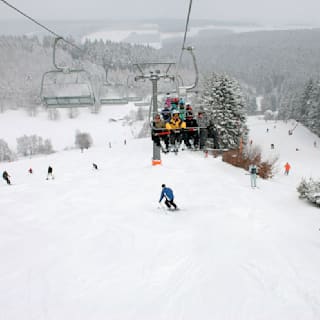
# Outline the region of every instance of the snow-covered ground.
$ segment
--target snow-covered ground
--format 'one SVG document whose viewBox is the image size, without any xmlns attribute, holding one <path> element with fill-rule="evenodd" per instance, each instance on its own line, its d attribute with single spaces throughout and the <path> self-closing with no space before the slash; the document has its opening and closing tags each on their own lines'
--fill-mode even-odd
<svg viewBox="0 0 320 320">
<path fill-rule="evenodd" d="M 299 125 L 290 137 L 287 131 L 293 127 L 293 123 L 271 122 L 250 118 L 249 123 L 253 143 L 261 146 L 266 157 L 279 156 L 279 171 L 271 181 L 258 180 L 259 189 L 251 189 L 248 175 L 244 171 L 221 162 L 220 158 L 204 157 L 202 153 L 183 151 L 177 157 L 173 154 L 162 155 L 163 165 L 151 167 L 152 145 L 150 139 L 135 140 L 130 135 L 131 129 L 122 122 L 107 122 L 110 117 L 122 117 L 128 113 L 130 107 L 106 107 L 101 116 L 87 114 L 78 119 L 50 122 L 44 119 L 32 120 L 7 113 L 0 115 L 1 139 L 14 141 L 17 135 L 30 132 L 52 138 L 54 145 L 61 134 L 61 147 L 72 144 L 75 128 L 92 133 L 96 145 L 82 154 L 79 150 L 61 151 L 49 156 L 43 156 L 0 164 L 1 171 L 7 169 L 14 183 L 11 187 L 0 181 L 0 319 L 11 320 L 25 319 L 94 320 L 163 319 L 170 320 L 255 319 L 320 320 L 320 230 L 320 210 L 308 203 L 298 199 L 296 187 L 302 176 L 320 177 L 319 157 L 320 149 L 312 146 L 316 137 Z M 177 212 L 168 212 L 157 207 L 162 182 L 174 189 L 177 203 L 182 209 Z M 52 164 L 56 180 L 45 180 L 47 166 Z M 288 177 L 283 175 L 283 165 L 288 160 L 293 167 Z M 98 163 L 99 171 L 92 170 L 92 162 Z M 109 140 L 116 141 L 111 149 L 106 146 Z M 31 176 L 27 171 L 30 165 L 35 172 Z M 276 149 L 269 149 L 272 142 Z"/>
<path fill-rule="evenodd" d="M 68 109 L 59 109 L 60 117 L 59 121 L 49 121 L 47 112 L 42 111 L 35 117 L 28 117 L 20 111 L 8 111 L 0 115 L 0 137 L 6 141 L 11 149 L 16 148 L 16 139 L 24 134 L 28 135 L 37 134 L 45 139 L 50 138 L 52 142 L 54 150 L 60 151 L 74 147 L 75 135 L 77 130 L 89 133 L 92 137 L 95 146 L 108 146 L 109 142 L 113 143 L 123 143 L 123 139 L 131 139 L 138 134 L 142 124 L 137 124 L 129 120 L 133 118 L 139 108 L 135 107 L 133 103 L 127 105 L 107 106 L 102 106 L 100 114 L 91 113 L 87 108 L 79 108 L 79 117 L 71 119 L 68 116 Z"/>
</svg>

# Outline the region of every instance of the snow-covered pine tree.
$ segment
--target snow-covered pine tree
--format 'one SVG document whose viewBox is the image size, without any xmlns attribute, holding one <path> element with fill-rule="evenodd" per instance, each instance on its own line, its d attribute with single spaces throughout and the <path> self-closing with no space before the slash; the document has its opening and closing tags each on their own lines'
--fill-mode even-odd
<svg viewBox="0 0 320 320">
<path fill-rule="evenodd" d="M 311 131 L 319 136 L 320 136 L 320 83 L 318 82 L 314 85 L 309 105 L 307 116 L 305 120 L 305 124 Z"/>
<path fill-rule="evenodd" d="M 312 182 L 312 180 L 308 181 L 304 178 L 303 177 L 300 183 L 297 188 L 298 194 L 299 192 L 299 198 L 303 199 L 307 198 L 307 193 L 310 187 L 310 185 Z"/>
<path fill-rule="evenodd" d="M 304 178 L 302 178 L 302 179 L 298 187 L 297 186 L 297 190 L 299 193 L 299 198 L 304 199 L 306 199 L 320 206 L 320 180 L 316 181 L 311 178 L 310 177 L 308 181 Z"/>
<path fill-rule="evenodd" d="M 0 162 L 3 161 L 10 161 L 14 160 L 15 156 L 13 152 L 10 149 L 7 143 L 2 139 L 0 139 Z"/>
<path fill-rule="evenodd" d="M 296 111 L 298 111 L 296 115 L 296 120 L 300 121 L 302 124 L 307 125 L 308 114 L 310 109 L 311 102 L 313 98 L 314 92 L 314 83 L 313 79 L 309 79 L 305 86 L 304 90 L 301 97 L 300 108 Z"/>
<path fill-rule="evenodd" d="M 234 149 L 239 148 L 241 140 L 245 145 L 247 141 L 248 131 L 246 123 L 245 105 L 240 87 L 237 81 L 226 75 L 220 75 L 213 72 L 204 82 L 202 95 L 200 99 L 202 104 L 208 113 L 210 121 L 210 125 L 215 137 L 215 145 L 222 149 Z"/>
<path fill-rule="evenodd" d="M 278 119 L 288 120 L 289 119 L 297 119 L 299 118 L 300 102 L 300 93 L 290 91 L 284 96 L 280 103 L 279 108 Z"/>
</svg>

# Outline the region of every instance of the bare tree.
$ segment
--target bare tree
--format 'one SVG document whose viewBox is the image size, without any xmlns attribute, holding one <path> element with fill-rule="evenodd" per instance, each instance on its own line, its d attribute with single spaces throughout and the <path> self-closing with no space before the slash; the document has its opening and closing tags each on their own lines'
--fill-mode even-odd
<svg viewBox="0 0 320 320">
<path fill-rule="evenodd" d="M 76 134 L 75 141 L 75 145 L 82 150 L 81 151 L 82 153 L 84 149 L 89 149 L 87 148 L 91 147 L 93 142 L 91 137 L 89 133 L 82 133 L 79 131 L 77 131 Z"/>
</svg>

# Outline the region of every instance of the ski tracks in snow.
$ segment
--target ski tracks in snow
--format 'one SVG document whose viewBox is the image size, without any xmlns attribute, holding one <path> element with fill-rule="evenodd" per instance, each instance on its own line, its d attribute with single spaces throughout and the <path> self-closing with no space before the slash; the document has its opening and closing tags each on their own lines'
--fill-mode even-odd
<svg viewBox="0 0 320 320">
<path fill-rule="evenodd" d="M 252 282 L 257 284 L 257 291 L 254 300 L 262 302 L 263 300 L 269 309 L 261 310 L 262 319 L 270 319 L 270 310 L 278 312 L 280 314 L 292 314 L 291 319 L 318 319 L 318 315 L 320 310 L 320 298 L 319 281 L 314 282 L 308 279 L 308 275 L 299 273 L 293 263 L 286 257 L 286 253 L 278 249 L 276 245 L 271 244 L 272 240 L 270 238 L 269 248 L 260 248 L 260 260 L 257 260 L 258 253 L 254 254 L 255 258 L 250 258 L 248 262 L 244 263 L 241 267 L 244 273 L 244 278 L 247 277 L 247 281 Z M 267 256 L 272 258 L 272 260 L 266 260 Z M 255 288 L 251 283 L 250 287 Z M 269 254 L 265 255 L 268 250 Z M 308 309 L 308 314 L 305 313 Z"/>
</svg>

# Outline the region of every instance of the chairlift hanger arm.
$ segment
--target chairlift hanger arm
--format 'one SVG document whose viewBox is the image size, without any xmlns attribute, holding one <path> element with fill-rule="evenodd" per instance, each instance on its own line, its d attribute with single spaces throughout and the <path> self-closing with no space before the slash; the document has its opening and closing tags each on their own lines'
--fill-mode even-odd
<svg viewBox="0 0 320 320">
<path fill-rule="evenodd" d="M 187 87 L 186 90 L 188 91 L 197 87 L 199 79 L 199 72 L 197 64 L 195 55 L 193 51 L 194 51 L 194 48 L 190 46 L 184 49 L 188 51 L 189 51 L 192 57 L 194 69 L 195 71 L 195 79 L 194 84 Z"/>
<path fill-rule="evenodd" d="M 56 37 L 54 41 L 53 50 L 53 64 L 56 69 L 62 71 L 63 69 L 63 67 L 59 67 L 56 62 L 56 48 L 58 41 L 62 40 L 63 38 L 59 36 L 60 37 Z"/>
<path fill-rule="evenodd" d="M 184 90 L 189 91 L 190 91 L 198 86 L 199 78 L 199 72 L 197 64 L 195 55 L 193 51 L 195 49 L 191 46 L 187 46 L 189 47 L 184 47 L 183 50 L 185 50 L 189 52 L 192 58 L 194 70 L 195 72 L 195 79 L 193 84 L 188 86 L 184 86 L 183 84 L 183 80 L 181 76 L 177 76 L 177 78 L 179 77 L 178 81 L 177 82 L 177 92 L 179 92 L 180 85 L 179 80 L 179 78 L 181 82 Z"/>
</svg>

